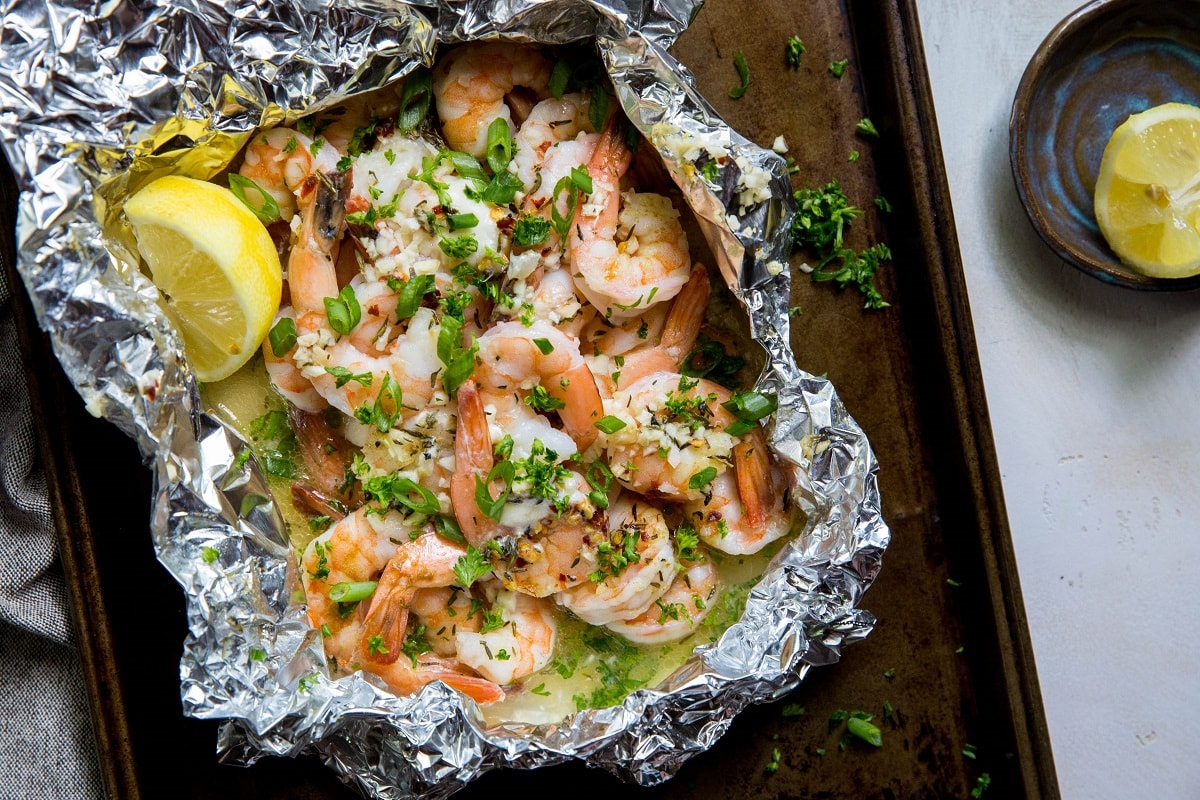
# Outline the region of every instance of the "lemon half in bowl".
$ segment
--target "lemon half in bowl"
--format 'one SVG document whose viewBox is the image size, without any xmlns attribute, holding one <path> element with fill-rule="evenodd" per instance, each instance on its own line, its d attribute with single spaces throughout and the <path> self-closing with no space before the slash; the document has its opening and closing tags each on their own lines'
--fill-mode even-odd
<svg viewBox="0 0 1200 800">
<path fill-rule="evenodd" d="M 1200 273 L 1200 108 L 1182 103 L 1167 103 L 1131 116 L 1115 130 L 1104 151 L 1095 191 L 1095 211 L 1100 230 L 1115 253 L 1127 264 L 1147 276 L 1166 278 L 1186 277 Z"/>
<path fill-rule="evenodd" d="M 170 175 L 152 182 L 127 200 L 124 208 L 141 254 L 164 299 L 163 308 L 182 338 L 186 357 L 201 381 L 212 382 L 228 377 L 250 359 L 267 334 L 281 301 L 282 279 L 280 262 L 274 245 L 262 222 L 229 190 L 209 182 Z"/>
</svg>

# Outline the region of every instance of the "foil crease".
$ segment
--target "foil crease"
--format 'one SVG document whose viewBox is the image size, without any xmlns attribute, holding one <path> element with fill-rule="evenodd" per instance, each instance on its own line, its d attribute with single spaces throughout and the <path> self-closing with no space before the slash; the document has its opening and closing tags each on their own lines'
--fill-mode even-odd
<svg viewBox="0 0 1200 800">
<path fill-rule="evenodd" d="M 778 698 L 797 686 L 811 667 L 835 663 L 843 647 L 868 635 L 875 619 L 857 605 L 876 575 L 890 534 L 880 515 L 875 455 L 829 382 L 799 369 L 788 340 L 788 224 L 794 208 L 783 160 L 735 133 L 700 96 L 688 71 L 666 51 L 699 10 L 699 0 L 343 0 L 329 4 L 303 0 L 108 0 L 15 0 L 6 6 L 0 62 L 0 140 L 21 192 L 17 226 L 19 270 L 62 366 L 93 414 L 105 417 L 135 439 L 156 480 L 151 532 L 159 559 L 187 593 L 189 630 L 180 669 L 184 713 L 224 721 L 217 746 L 223 760 L 247 765 L 266 755 L 316 754 L 365 794 L 384 798 L 445 797 L 494 766 L 532 768 L 577 758 L 645 786 L 668 779 L 690 757 L 712 746 L 744 706 Z M 170 171 L 208 178 L 222 169 L 255 127 L 292 118 L 387 83 L 434 59 L 439 44 L 482 38 L 557 43 L 592 40 L 608 69 L 624 112 L 659 152 L 698 217 L 729 286 L 748 309 L 752 333 L 768 356 L 757 388 L 779 394 L 779 409 L 767 431 L 777 452 L 791 465 L 808 524 L 778 555 L 751 594 L 741 619 L 656 688 L 637 690 L 619 706 L 576 713 L 557 725 L 485 724 L 477 706 L 439 683 L 412 697 L 396 697 L 363 672 L 330 680 L 319 635 L 308 623 L 284 526 L 256 463 L 236 467 L 246 443 L 205 409 L 153 284 L 139 271 L 132 239 L 118 212 L 125 196 Z M 718 181 L 709 183 L 698 168 L 713 157 L 725 159 Z M 765 175 L 770 192 L 752 188 Z"/>
</svg>

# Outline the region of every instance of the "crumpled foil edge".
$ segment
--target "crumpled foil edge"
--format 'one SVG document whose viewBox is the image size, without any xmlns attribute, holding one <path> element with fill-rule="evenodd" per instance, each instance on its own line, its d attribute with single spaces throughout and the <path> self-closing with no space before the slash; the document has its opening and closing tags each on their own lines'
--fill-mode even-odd
<svg viewBox="0 0 1200 800">
<path fill-rule="evenodd" d="M 249 764 L 266 754 L 315 752 L 350 784 L 377 797 L 443 797 L 496 766 L 531 768 L 578 758 L 645 786 L 667 779 L 691 756 L 712 746 L 745 705 L 777 699 L 800 683 L 810 667 L 838 661 L 842 647 L 869 634 L 875 619 L 856 605 L 877 574 L 890 535 L 879 511 L 877 464 L 864 434 L 849 416 L 829 382 L 798 369 L 788 343 L 788 221 L 794 208 L 783 160 L 739 136 L 718 117 L 666 49 L 700 9 L 696 0 L 617 0 L 347 2 L 332 6 L 240 0 L 222 6 L 121 0 L 98 7 L 27 1 L 5 19 L 6 48 L 0 55 L 0 134 L 22 193 L 18 216 L 19 270 L 63 368 L 93 414 L 109 419 L 136 440 L 156 479 L 152 531 L 157 554 L 187 593 L 189 632 L 181 665 L 181 695 L 187 715 L 225 720 L 217 747 L 227 762 Z M 698 217 L 728 283 L 749 311 L 752 333 L 769 357 L 757 388 L 778 393 L 779 409 L 767 431 L 777 452 L 794 465 L 809 523 L 778 555 L 747 600 L 744 616 L 713 645 L 704 646 L 660 687 L 635 691 L 620 706 L 577 713 L 557 725 L 485 725 L 477 707 L 440 683 L 399 699 L 362 672 L 330 681 L 320 640 L 292 595 L 299 582 L 284 528 L 274 504 L 246 500 L 270 494 L 258 468 L 233 468 L 246 444 L 205 409 L 152 283 L 136 267 L 129 240 L 112 236 L 122 194 L 174 169 L 209 178 L 223 165 L 195 143 L 236 149 L 245 133 L 265 123 L 378 86 L 433 58 L 437 43 L 495 37 L 555 43 L 594 39 L 628 117 L 657 149 Z M 770 173 L 770 198 L 741 204 L 755 169 Z M 696 161 L 725 158 L 719 185 L 700 178 Z"/>
</svg>

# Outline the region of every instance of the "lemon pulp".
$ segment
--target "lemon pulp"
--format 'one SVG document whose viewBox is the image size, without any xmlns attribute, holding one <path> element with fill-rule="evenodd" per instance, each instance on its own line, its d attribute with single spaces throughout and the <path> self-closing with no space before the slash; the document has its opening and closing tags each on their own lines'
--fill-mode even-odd
<svg viewBox="0 0 1200 800">
<path fill-rule="evenodd" d="M 212 183 L 170 175 L 148 185 L 127 200 L 124 211 L 133 228 L 138 249 L 150 269 L 152 279 L 164 297 L 164 309 L 183 340 L 185 354 L 200 381 L 218 381 L 230 375 L 248 361 L 267 334 L 280 302 L 282 287 L 281 265 L 271 237 L 256 216 L 229 191 Z"/>
<path fill-rule="evenodd" d="M 1200 272 L 1200 108 L 1180 103 L 1167 103 L 1129 117 L 1111 136 L 1103 156 L 1094 198 L 1096 216 L 1101 232 L 1115 253 L 1126 263 L 1146 275 L 1157 277 L 1186 277 Z"/>
</svg>

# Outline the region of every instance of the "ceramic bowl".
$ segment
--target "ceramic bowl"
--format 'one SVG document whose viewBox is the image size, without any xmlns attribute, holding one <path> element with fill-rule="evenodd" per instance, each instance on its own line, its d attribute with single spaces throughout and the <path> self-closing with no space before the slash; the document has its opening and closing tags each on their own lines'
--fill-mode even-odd
<svg viewBox="0 0 1200 800">
<path fill-rule="evenodd" d="M 1062 258 L 1087 273 L 1112 284 L 1144 290 L 1200 289 L 1200 276 L 1167 279 L 1144 276 L 1120 262 L 1100 233 L 1093 211 L 1093 193 L 1104 149 L 1113 131 L 1130 115 L 1170 101 L 1200 105 L 1200 0 L 1096 0 L 1068 15 L 1046 38 L 1027 67 L 1016 93 L 1010 123 L 1010 158 L 1017 189 L 1030 220 L 1042 239 Z"/>
</svg>

